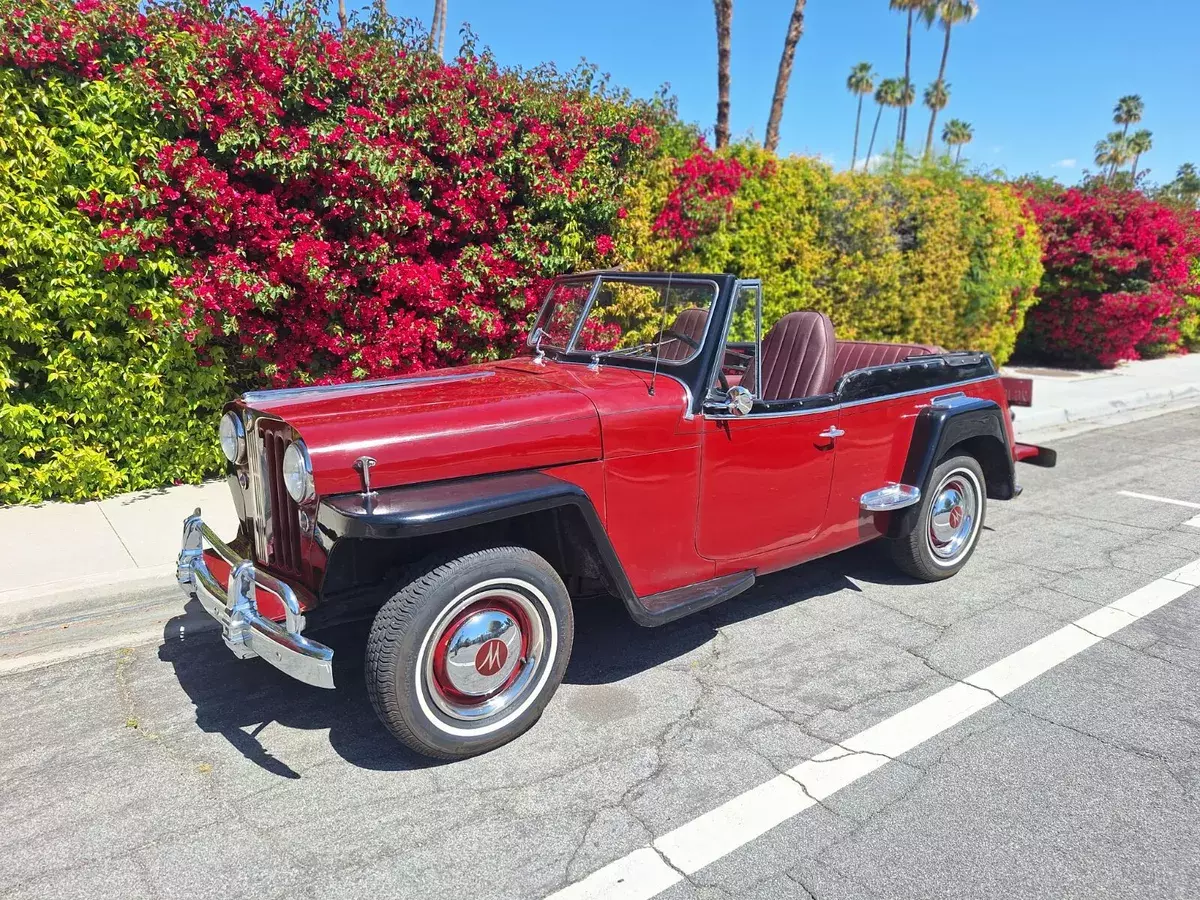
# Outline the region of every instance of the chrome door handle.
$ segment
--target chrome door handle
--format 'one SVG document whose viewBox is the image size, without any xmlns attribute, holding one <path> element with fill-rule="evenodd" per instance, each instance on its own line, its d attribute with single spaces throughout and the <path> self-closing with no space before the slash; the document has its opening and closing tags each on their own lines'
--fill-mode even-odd
<svg viewBox="0 0 1200 900">
<path fill-rule="evenodd" d="M 831 426 L 819 435 L 819 437 L 831 439 L 835 439 L 844 435 L 846 433 L 835 426 Z"/>
</svg>

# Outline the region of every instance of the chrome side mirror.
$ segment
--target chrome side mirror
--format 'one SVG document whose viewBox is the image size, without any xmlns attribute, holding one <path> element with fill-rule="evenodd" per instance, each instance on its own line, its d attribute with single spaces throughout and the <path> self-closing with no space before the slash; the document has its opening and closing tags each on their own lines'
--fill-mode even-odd
<svg viewBox="0 0 1200 900">
<path fill-rule="evenodd" d="M 754 397 L 751 391 L 739 385 L 730 388 L 727 393 L 726 411 L 731 415 L 742 416 L 751 412 L 754 402 Z"/>
</svg>

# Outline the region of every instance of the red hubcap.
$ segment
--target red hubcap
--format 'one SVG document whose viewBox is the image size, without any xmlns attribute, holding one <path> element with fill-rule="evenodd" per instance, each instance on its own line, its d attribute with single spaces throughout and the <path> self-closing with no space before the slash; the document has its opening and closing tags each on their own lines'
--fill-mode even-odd
<svg viewBox="0 0 1200 900">
<path fill-rule="evenodd" d="M 449 701 L 460 706 L 479 705 L 510 687 L 521 674 L 524 661 L 528 654 L 528 640 L 530 625 L 526 612 L 519 605 L 501 597 L 483 597 L 460 612 L 442 631 L 433 650 L 432 669 L 434 689 Z M 461 648 L 456 652 L 455 647 L 462 639 L 463 633 L 481 621 L 508 622 L 519 635 L 519 646 L 496 637 L 476 643 L 470 675 L 476 675 L 480 679 L 492 679 L 508 668 L 512 668 L 503 680 L 493 684 L 479 683 L 487 688 L 466 693 L 456 685 L 456 680 L 460 685 L 465 681 L 461 668 L 453 678 L 450 669 L 452 655 L 461 658 Z M 515 664 L 510 664 L 514 651 L 518 654 Z"/>
</svg>

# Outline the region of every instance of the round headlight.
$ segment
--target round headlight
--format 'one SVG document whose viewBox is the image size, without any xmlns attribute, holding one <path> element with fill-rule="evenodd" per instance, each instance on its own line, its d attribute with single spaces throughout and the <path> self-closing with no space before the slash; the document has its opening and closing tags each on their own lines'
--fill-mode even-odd
<svg viewBox="0 0 1200 900">
<path fill-rule="evenodd" d="M 287 491 L 296 503 L 305 503 L 315 497 L 315 488 L 308 451 L 302 441 L 297 440 L 289 444 L 284 453 L 282 463 L 283 480 Z"/>
<path fill-rule="evenodd" d="M 219 430 L 221 449 L 228 460 L 236 465 L 244 460 L 246 445 L 244 428 L 238 415 L 234 412 L 229 412 L 222 417 Z"/>
</svg>

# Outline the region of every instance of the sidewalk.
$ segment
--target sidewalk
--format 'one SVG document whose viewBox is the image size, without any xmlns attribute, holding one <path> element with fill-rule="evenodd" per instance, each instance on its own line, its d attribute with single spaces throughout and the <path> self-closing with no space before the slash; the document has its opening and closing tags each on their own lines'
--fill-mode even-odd
<svg viewBox="0 0 1200 900">
<path fill-rule="evenodd" d="M 238 527 L 228 485 L 222 480 L 198 485 L 186 485 L 123 495 L 98 502 L 76 504 L 56 503 L 0 509 L 0 572 L 5 573 L 0 593 L 0 623 L 22 618 L 23 607 L 99 595 L 126 594 L 132 597 L 167 586 L 178 592 L 174 585 L 175 559 L 179 551 L 183 519 L 199 506 L 204 510 L 205 518 L 219 533 L 232 536 Z"/>
<path fill-rule="evenodd" d="M 1075 371 L 1029 367 L 1006 367 L 1003 374 L 1030 377 L 1034 380 L 1033 407 L 1015 410 L 1015 423 L 1019 437 L 1030 442 L 1047 441 L 1099 427 L 1112 426 L 1171 411 L 1200 405 L 1200 353 L 1183 356 L 1127 363 L 1112 370 Z"/>
<path fill-rule="evenodd" d="M 232 536 L 238 527 L 227 485 L 222 480 L 198 486 L 181 486 L 120 496 L 99 502 L 0 509 L 0 571 L 5 574 L 0 596 L 0 623 L 27 620 L 35 611 L 76 605 L 94 599 L 123 595 L 132 603 L 151 594 L 175 596 L 174 561 L 178 551 L 183 519 L 198 506 L 203 508 L 205 519 L 220 534 Z M 1109 372 L 1077 372 L 1017 367 L 1005 373 L 1034 377 L 1034 407 L 1015 410 L 1018 436 L 1032 442 L 1051 442 L 1054 438 L 1200 404 L 1200 355 L 1131 363 Z"/>
</svg>

